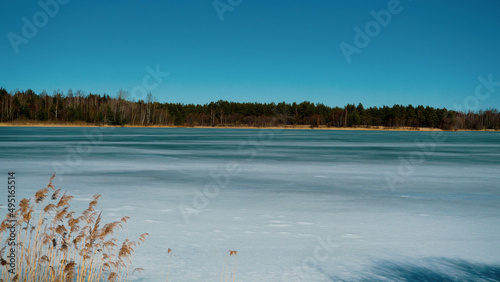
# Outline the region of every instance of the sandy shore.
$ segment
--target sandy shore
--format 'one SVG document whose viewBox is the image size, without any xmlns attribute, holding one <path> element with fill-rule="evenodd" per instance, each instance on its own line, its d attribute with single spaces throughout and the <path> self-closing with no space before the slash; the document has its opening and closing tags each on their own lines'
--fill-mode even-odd
<svg viewBox="0 0 500 282">
<path fill-rule="evenodd" d="M 223 129 L 223 128 L 246 129 L 306 129 L 311 130 L 311 127 L 307 125 L 292 126 L 268 127 L 242 126 L 217 126 L 213 127 L 207 126 L 195 126 L 191 127 L 183 126 L 163 126 L 159 125 L 147 126 L 136 126 L 132 125 L 118 126 L 113 126 L 107 125 L 99 126 L 94 124 L 84 123 L 61 123 L 31 122 L 11 122 L 7 123 L 0 123 L 0 127 L 120 127 L 143 128 L 218 128 Z M 369 127 L 329 127 L 321 126 L 313 129 L 317 130 L 374 130 L 397 131 L 441 131 L 441 129 L 433 128 L 422 128 L 400 127 L 383 127 L 381 126 L 377 127 L 373 126 Z"/>
<path fill-rule="evenodd" d="M 209 126 L 171 126 L 157 125 L 145 126 L 127 125 L 123 126 L 103 125 L 97 125 L 83 122 L 71 123 L 28 122 L 4 122 L 0 123 L 0 127 L 117 127 L 140 128 L 212 128 L 225 129 L 223 128 L 232 129 L 293 129 L 312 130 L 310 129 L 319 130 L 368 130 L 391 131 L 443 131 L 442 129 L 436 128 L 426 128 L 422 127 L 418 128 L 412 127 L 389 127 L 379 126 L 357 127 L 331 127 L 323 126 L 312 128 L 308 125 L 271 126 L 266 127 L 246 126 L 217 126 L 213 127 Z M 460 131 L 497 131 L 496 130 L 485 130 L 457 130 Z"/>
<path fill-rule="evenodd" d="M 317 130 L 370 130 L 393 131 L 442 131 L 441 129 L 435 128 L 422 128 L 400 127 L 386 127 L 380 126 L 358 127 L 329 127 L 323 126 L 312 128 L 307 125 L 302 125 L 298 126 L 283 126 L 275 127 L 277 126 L 269 127 L 257 127 L 251 126 L 243 127 L 245 126 L 240 127 L 234 126 L 216 127 L 197 126 L 193 128 L 226 128 L 249 129 L 293 129 L 312 130 L 310 129 Z"/>
</svg>

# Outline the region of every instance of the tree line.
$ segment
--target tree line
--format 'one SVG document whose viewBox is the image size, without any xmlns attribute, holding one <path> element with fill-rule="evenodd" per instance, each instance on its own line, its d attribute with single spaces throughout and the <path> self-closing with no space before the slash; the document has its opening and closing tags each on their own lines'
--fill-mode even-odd
<svg viewBox="0 0 500 282">
<path fill-rule="evenodd" d="M 305 101 L 300 103 L 246 103 L 220 101 L 203 104 L 162 103 L 155 101 L 150 92 L 145 98 L 138 101 L 129 101 L 127 91 L 120 90 L 115 98 L 105 95 L 68 90 L 65 95 L 60 91 L 55 91 L 51 96 L 44 91 L 38 94 L 32 90 L 9 92 L 0 87 L 0 122 L 29 121 L 64 122 L 84 122 L 97 125 L 127 125 L 144 126 L 155 125 L 178 126 L 255 126 L 260 127 L 306 125 L 312 127 L 368 127 L 373 126 L 418 128 L 423 127 L 451 130 L 470 129 L 474 130 L 491 129 L 500 130 L 500 115 L 497 109 L 474 112 L 463 112 L 426 106 L 399 105 L 365 108 L 361 103 L 357 105 L 349 104 L 343 107 L 333 107 L 322 104 Z"/>
</svg>

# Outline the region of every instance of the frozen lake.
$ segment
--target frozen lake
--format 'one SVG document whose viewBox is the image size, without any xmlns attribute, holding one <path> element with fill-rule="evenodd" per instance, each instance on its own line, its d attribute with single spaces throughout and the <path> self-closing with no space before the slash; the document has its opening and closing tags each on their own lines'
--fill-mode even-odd
<svg viewBox="0 0 500 282">
<path fill-rule="evenodd" d="M 227 250 L 238 250 L 236 281 L 319 281 L 479 280 L 500 280 L 500 136 L 498 132 L 407 132 L 307 130 L 111 128 L 0 128 L 0 172 L 15 171 L 18 179 L 18 197 L 31 197 L 36 190 L 45 186 L 55 170 L 58 174 L 55 185 L 75 196 L 72 206 L 86 206 L 93 193 L 103 195 L 99 205 L 107 222 L 127 215 L 131 217 L 127 229 L 131 238 L 147 231 L 151 236 L 134 254 L 135 265 L 146 270 L 132 278 L 143 281 L 166 281 L 168 260 L 167 248 L 174 251 L 169 273 L 169 281 L 220 281 Z M 1 192 L 1 204 L 6 205 L 6 192 Z"/>
</svg>

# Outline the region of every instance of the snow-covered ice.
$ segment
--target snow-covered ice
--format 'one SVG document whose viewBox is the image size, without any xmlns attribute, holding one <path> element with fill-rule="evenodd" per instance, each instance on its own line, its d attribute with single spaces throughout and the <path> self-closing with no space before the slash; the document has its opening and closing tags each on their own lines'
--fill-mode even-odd
<svg viewBox="0 0 500 282">
<path fill-rule="evenodd" d="M 19 197 L 28 197 L 45 185 L 55 169 L 61 169 L 54 184 L 74 195 L 73 206 L 84 208 L 93 194 L 102 194 L 99 206 L 107 222 L 126 215 L 131 217 L 126 232 L 133 238 L 146 231 L 151 236 L 136 252 L 133 259 L 136 266 L 144 268 L 144 272 L 134 274 L 134 279 L 141 281 L 166 281 L 168 260 L 167 248 L 173 251 L 168 281 L 220 281 L 222 268 L 229 249 L 238 251 L 236 281 L 299 281 L 376 280 L 385 281 L 450 279 L 455 280 L 500 279 L 500 135 L 495 132 L 447 132 L 437 142 L 431 132 L 386 132 L 364 131 L 199 129 L 80 128 L 0 128 L 0 171 L 17 171 Z M 391 187 L 389 176 L 399 180 Z"/>
</svg>

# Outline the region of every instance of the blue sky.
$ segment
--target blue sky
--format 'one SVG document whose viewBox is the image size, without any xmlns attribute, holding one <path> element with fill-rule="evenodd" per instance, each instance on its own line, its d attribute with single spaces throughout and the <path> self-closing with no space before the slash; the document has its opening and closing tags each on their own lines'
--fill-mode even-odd
<svg viewBox="0 0 500 282">
<path fill-rule="evenodd" d="M 3 1 L 0 20 L 0 86 L 10 90 L 30 88 L 38 92 L 44 89 L 50 94 L 56 89 L 108 94 L 114 97 L 120 88 L 130 92 L 130 99 L 137 99 L 145 77 L 154 96 L 161 102 L 204 103 L 220 99 L 245 102 L 312 101 L 334 106 L 360 102 L 367 106 L 407 104 L 452 108 L 456 105 L 475 106 L 471 101 L 478 102 L 476 109 L 500 108 L 500 86 L 487 98 L 473 100 L 480 75 L 486 78 L 491 74 L 493 81 L 500 81 L 500 1 L 420 1 L 400 0 L 398 14 L 391 14 L 391 21 L 377 33 L 373 29 L 369 44 L 351 56 L 349 64 L 339 45 L 344 42 L 355 47 L 355 26 L 363 30 L 374 18 L 370 12 L 386 11 L 391 1 L 320 1 L 218 0 L 219 7 L 230 7 L 221 20 L 212 0 L 194 1 L 90 1 L 65 0 L 67 4 L 46 0 L 42 3 L 58 3 L 58 10 L 44 20 L 42 7 L 34 0 Z M 38 19 L 39 30 L 28 38 L 23 36 L 23 16 L 32 24 Z M 148 66 L 170 75 L 161 77 L 160 83 L 148 77 Z M 17 54 L 11 42 L 13 34 L 24 38 L 23 44 L 17 41 Z"/>
</svg>

